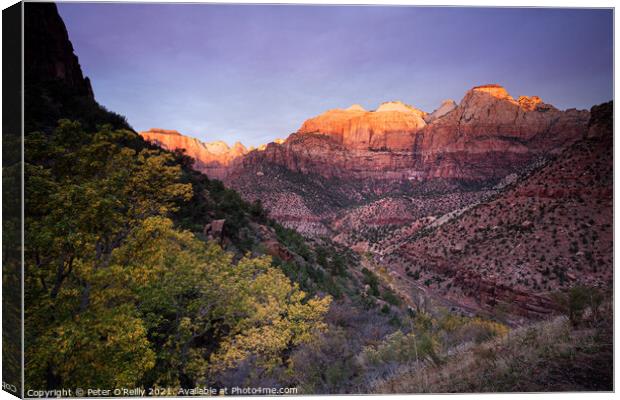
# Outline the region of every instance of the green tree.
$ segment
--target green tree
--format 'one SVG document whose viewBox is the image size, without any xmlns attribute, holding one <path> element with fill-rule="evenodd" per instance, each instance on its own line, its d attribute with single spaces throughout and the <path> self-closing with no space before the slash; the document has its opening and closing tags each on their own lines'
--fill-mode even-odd
<svg viewBox="0 0 620 400">
<path fill-rule="evenodd" d="M 210 383 L 215 374 L 251 357 L 265 369 L 287 365 L 286 356 L 293 347 L 308 340 L 325 327 L 322 319 L 330 304 L 331 298 L 310 298 L 273 266 L 268 258 L 245 258 L 235 263 L 232 256 L 215 244 L 206 244 L 189 232 L 176 229 L 169 216 L 194 194 L 191 185 L 180 183 L 181 171 L 176 159 L 168 153 L 146 149 L 138 151 L 121 144 L 133 140 L 136 133 L 104 127 L 94 134 L 87 134 L 78 123 L 63 120 L 51 136 L 35 133 L 27 136 L 26 229 L 26 356 L 27 388 L 37 389 L 73 386 L 118 387 L 163 385 L 189 387 L 199 382 Z"/>
</svg>

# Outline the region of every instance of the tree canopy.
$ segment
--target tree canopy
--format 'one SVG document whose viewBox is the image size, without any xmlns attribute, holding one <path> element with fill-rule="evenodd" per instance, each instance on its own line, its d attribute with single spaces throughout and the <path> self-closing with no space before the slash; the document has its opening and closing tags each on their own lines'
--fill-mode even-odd
<svg viewBox="0 0 620 400">
<path fill-rule="evenodd" d="M 216 374 L 249 359 L 265 370 L 288 364 L 287 355 L 293 347 L 308 340 L 324 328 L 323 318 L 331 301 L 330 297 L 310 298 L 264 257 L 245 257 L 237 262 L 217 244 L 201 241 L 190 232 L 179 229 L 170 218 L 182 202 L 189 201 L 193 195 L 192 184 L 180 182 L 181 170 L 172 154 L 150 149 L 135 150 L 121 144 L 133 140 L 134 132 L 103 126 L 93 134 L 85 131 L 79 123 L 63 120 L 51 135 L 34 132 L 26 138 L 26 295 L 26 386 L 35 389 L 74 386 L 107 387 L 126 387 L 148 384 L 152 386 L 183 387 L 212 383 Z"/>
</svg>

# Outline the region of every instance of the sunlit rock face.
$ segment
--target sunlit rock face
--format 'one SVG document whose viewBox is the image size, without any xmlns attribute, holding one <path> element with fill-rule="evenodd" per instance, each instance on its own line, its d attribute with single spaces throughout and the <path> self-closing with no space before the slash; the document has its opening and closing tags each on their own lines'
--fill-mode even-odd
<svg viewBox="0 0 620 400">
<path fill-rule="evenodd" d="M 239 144 L 231 147 L 222 142 L 204 143 L 181 135 L 176 131 L 153 130 L 141 133 L 144 138 L 169 149 L 185 149 L 188 155 L 196 159 L 196 168 L 234 188 L 248 201 L 260 200 L 275 219 L 308 235 L 328 235 L 341 229 L 334 221 L 342 210 L 360 202 L 364 204 L 370 199 L 414 190 L 418 187 L 447 188 L 462 184 L 479 187 L 491 186 L 510 174 L 517 174 L 540 157 L 555 154 L 587 135 L 589 112 L 576 110 L 561 111 L 536 96 L 514 98 L 500 85 L 484 85 L 469 89 L 459 103 L 445 100 L 431 115 L 401 102 L 385 102 L 371 112 L 358 105 L 328 111 L 305 121 L 297 131 L 285 139 L 248 149 Z M 418 220 L 420 215 L 398 212 L 369 220 L 368 224 L 397 224 L 413 219 Z M 463 208 L 469 203 L 457 200 L 441 202 Z M 453 209 L 447 206 L 440 210 L 447 213 Z M 595 136 L 598 127 L 589 129 Z M 401 204 L 396 202 L 376 204 Z"/>
<path fill-rule="evenodd" d="M 240 142 L 231 147 L 223 142 L 204 143 L 172 131 L 156 129 L 140 133 L 145 139 L 172 150 L 183 149 L 196 160 L 196 168 L 215 178 L 226 179 L 232 169 L 238 175 L 243 173 L 244 166 L 272 163 L 296 172 L 317 174 L 324 177 L 360 180 L 403 181 L 417 181 L 433 179 L 455 179 L 469 181 L 481 181 L 499 179 L 542 155 L 553 154 L 586 134 L 589 112 L 572 109 L 561 111 L 536 96 L 522 96 L 515 100 L 501 85 L 492 84 L 473 87 L 468 91 L 458 105 L 452 100 L 445 100 L 431 115 L 399 101 L 384 102 L 375 111 L 367 111 L 357 103 L 345 109 L 333 109 L 305 121 L 296 133 L 267 145 L 246 149 Z"/>
<path fill-rule="evenodd" d="M 365 111 L 360 105 L 354 105 L 346 109 L 338 109 L 330 110 L 318 116 L 305 121 L 297 133 L 314 133 L 332 136 L 335 141 L 348 149 L 365 150 L 410 150 L 413 144 L 414 134 L 426 126 L 424 119 L 425 113 L 401 102 L 388 102 L 382 104 L 376 111 Z"/>
<path fill-rule="evenodd" d="M 562 112 L 551 105 L 545 103 L 537 96 L 529 97 L 523 96 L 516 100 L 501 86 L 493 84 L 474 87 L 468 91 L 457 107 L 442 117 L 431 122 L 422 133 L 416 153 L 420 156 L 421 175 L 431 178 L 449 177 L 462 179 L 475 180 L 505 176 L 516 166 L 525 164 L 537 156 L 557 152 L 567 145 L 582 137 L 586 129 L 589 111 L 571 109 Z"/>
<path fill-rule="evenodd" d="M 245 156 L 243 163 L 250 164 L 265 162 L 281 165 L 295 172 L 314 173 L 330 178 L 392 180 L 423 180 L 444 178 L 475 181 L 498 179 L 516 170 L 541 155 L 556 153 L 585 134 L 589 112 L 574 110 L 561 111 L 537 97 L 519 97 L 517 101 L 501 86 L 494 84 L 475 87 L 468 91 L 458 105 L 453 101 L 446 101 L 431 115 L 400 102 L 386 102 L 373 111 L 366 111 L 358 105 L 343 109 L 330 110 L 304 122 L 299 130 L 280 145 L 267 146 L 262 154 Z"/>
<path fill-rule="evenodd" d="M 172 151 L 179 150 L 184 150 L 186 154 L 194 159 L 194 168 L 204 173 L 208 176 L 217 179 L 224 179 L 227 175 L 228 167 L 233 160 L 246 154 L 248 150 L 243 144 L 236 142 L 231 148 L 224 141 L 218 141 L 206 143 L 194 138 L 185 136 L 174 130 L 168 130 L 153 128 L 148 131 L 140 132 L 140 135 L 146 140 L 152 143 Z"/>
</svg>

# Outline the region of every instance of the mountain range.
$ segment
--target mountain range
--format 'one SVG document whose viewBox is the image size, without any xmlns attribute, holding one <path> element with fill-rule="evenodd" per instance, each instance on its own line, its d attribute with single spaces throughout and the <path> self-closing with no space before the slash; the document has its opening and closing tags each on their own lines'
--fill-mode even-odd
<svg viewBox="0 0 620 400">
<path fill-rule="evenodd" d="M 231 148 L 220 142 L 206 144 L 173 131 L 153 130 L 140 133 L 143 138 L 171 150 L 182 150 L 195 159 L 194 167 L 236 189 L 247 201 L 260 201 L 275 220 L 308 236 L 329 238 L 362 254 L 368 254 L 389 270 L 401 294 L 414 287 L 451 305 L 472 310 L 490 309 L 501 303 L 520 316 L 539 316 L 551 311 L 550 299 L 544 295 L 571 282 L 603 284 L 611 272 L 611 259 L 605 255 L 612 244 L 610 226 L 605 222 L 611 215 L 610 178 L 612 159 L 609 153 L 610 132 L 593 134 L 591 111 L 574 109 L 560 110 L 536 96 L 512 97 L 502 85 L 490 84 L 470 88 L 459 103 L 447 99 L 431 114 L 399 101 L 384 102 L 371 112 L 356 104 L 344 109 L 333 109 L 303 122 L 298 130 L 285 138 L 251 150 L 238 143 Z M 546 245 L 563 248 L 533 261 L 528 253 L 540 254 Z M 601 120 L 610 118 L 610 104 L 592 111 Z M 600 220 L 587 213 L 588 201 L 597 201 Z M 585 256 L 591 269 L 578 271 Z M 536 247 L 516 242 L 524 240 L 537 241 Z M 549 227 L 560 220 L 565 229 Z M 581 192 L 574 187 L 590 187 L 590 191 Z M 590 157 L 582 154 L 584 146 L 590 150 Z M 586 230 L 593 236 L 583 240 Z M 594 177 L 584 171 L 596 170 Z M 582 240 L 581 247 L 573 242 Z"/>
</svg>

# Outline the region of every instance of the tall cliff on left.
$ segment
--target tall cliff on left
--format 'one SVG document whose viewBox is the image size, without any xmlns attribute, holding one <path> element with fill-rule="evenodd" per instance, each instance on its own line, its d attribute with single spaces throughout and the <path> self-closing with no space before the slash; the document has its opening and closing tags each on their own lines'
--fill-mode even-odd
<svg viewBox="0 0 620 400">
<path fill-rule="evenodd" d="M 61 117 L 80 121 L 86 128 L 93 128 L 98 124 L 108 123 L 117 128 L 130 128 L 123 117 L 107 110 L 96 101 L 89 78 L 84 75 L 68 35 L 67 30 L 54 3 L 24 3 L 24 89 L 25 131 L 43 130 L 49 132 Z"/>
</svg>

